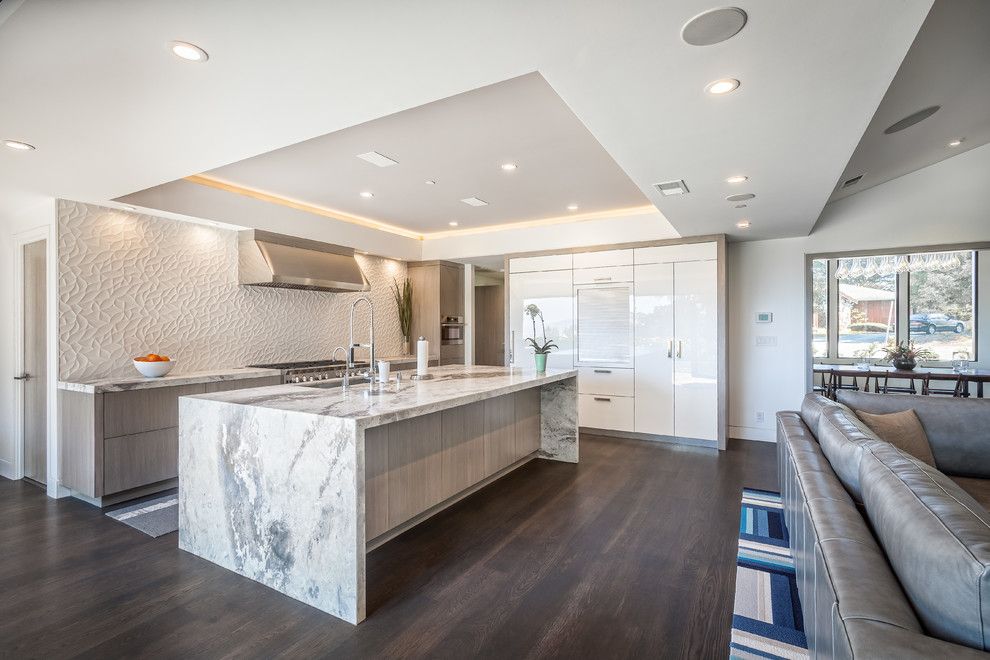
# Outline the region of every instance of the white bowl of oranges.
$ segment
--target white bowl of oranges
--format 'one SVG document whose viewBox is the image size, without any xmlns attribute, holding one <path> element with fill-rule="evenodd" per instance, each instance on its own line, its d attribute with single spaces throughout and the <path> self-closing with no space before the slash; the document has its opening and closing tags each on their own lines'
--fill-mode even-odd
<svg viewBox="0 0 990 660">
<path fill-rule="evenodd" d="M 167 356 L 161 355 L 154 353 L 149 353 L 148 355 L 137 357 L 133 359 L 134 367 L 144 376 L 150 378 L 156 378 L 165 376 L 171 371 L 176 363 Z"/>
</svg>

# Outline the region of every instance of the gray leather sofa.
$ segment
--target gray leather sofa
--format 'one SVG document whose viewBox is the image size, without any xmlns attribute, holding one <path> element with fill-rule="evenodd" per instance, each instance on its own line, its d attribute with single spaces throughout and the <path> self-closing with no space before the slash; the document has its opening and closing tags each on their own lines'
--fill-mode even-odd
<svg viewBox="0 0 990 660">
<path fill-rule="evenodd" d="M 789 530 L 808 641 L 813 658 L 987 658 L 990 647 L 990 516 L 987 512 L 990 472 L 990 400 L 970 400 L 841 391 L 839 404 L 813 393 L 806 396 L 800 412 L 777 413 L 778 466 L 785 521 Z M 938 470 L 880 440 L 852 411 L 889 413 L 913 408 L 926 430 Z"/>
</svg>

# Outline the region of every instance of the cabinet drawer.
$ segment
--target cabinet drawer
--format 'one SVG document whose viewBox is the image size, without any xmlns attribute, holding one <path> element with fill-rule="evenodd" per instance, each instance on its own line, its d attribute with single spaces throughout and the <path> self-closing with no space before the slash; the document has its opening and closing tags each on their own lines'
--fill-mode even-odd
<svg viewBox="0 0 990 660">
<path fill-rule="evenodd" d="M 215 382 L 205 384 L 205 391 L 209 393 L 229 391 L 243 389 L 263 387 L 283 384 L 281 376 L 271 376 L 269 377 L 264 377 Z"/>
<path fill-rule="evenodd" d="M 581 394 L 578 397 L 579 426 L 624 431 L 633 431 L 634 421 L 634 398 L 626 397 L 603 395 Z"/>
<path fill-rule="evenodd" d="M 205 392 L 205 384 L 192 384 L 194 385 L 154 388 L 121 392 L 104 393 L 104 437 L 115 437 L 174 427 L 178 426 L 178 396 L 201 394 Z"/>
<path fill-rule="evenodd" d="M 588 268 L 576 269 L 573 272 L 573 285 L 586 284 L 607 284 L 613 282 L 629 282 L 633 281 L 633 266 L 611 266 L 609 267 Z"/>
<path fill-rule="evenodd" d="M 168 428 L 148 432 L 104 439 L 104 495 L 110 494 L 177 477 L 178 428 Z"/>
<path fill-rule="evenodd" d="M 573 259 L 573 267 L 577 269 L 610 266 L 632 265 L 634 257 L 633 249 L 623 249 L 621 250 L 610 250 L 579 253 L 574 254 Z"/>
<path fill-rule="evenodd" d="M 639 248 L 635 248 L 635 264 L 641 264 L 709 260 L 717 259 L 717 244 L 713 242 L 706 242 Z"/>
<path fill-rule="evenodd" d="M 561 255 L 552 255 L 532 257 L 514 258 L 509 260 L 509 267 L 510 273 L 568 270 L 572 268 L 573 260 L 571 254 L 563 254 Z"/>
<path fill-rule="evenodd" d="M 625 396 L 634 396 L 634 371 L 630 369 L 622 369 L 606 367 L 579 367 L 578 390 L 580 394 L 591 394 Z"/>
</svg>

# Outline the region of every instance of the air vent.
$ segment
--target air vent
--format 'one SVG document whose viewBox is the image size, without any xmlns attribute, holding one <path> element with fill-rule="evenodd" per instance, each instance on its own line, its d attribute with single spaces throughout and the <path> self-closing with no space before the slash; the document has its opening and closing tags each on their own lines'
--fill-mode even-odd
<svg viewBox="0 0 990 660">
<path fill-rule="evenodd" d="M 920 122 L 936 113 L 940 109 L 940 105 L 934 105 L 918 111 L 896 122 L 884 130 L 884 134 L 889 135 L 903 130 Z"/>
<path fill-rule="evenodd" d="M 846 180 L 842 183 L 841 188 L 847 188 L 856 184 L 863 178 L 864 174 L 861 174 Z"/>
<path fill-rule="evenodd" d="M 479 198 L 475 197 L 472 197 L 459 200 L 468 205 L 477 207 L 480 206 L 484 206 L 488 204 L 487 202 Z"/>
<path fill-rule="evenodd" d="M 751 193 L 743 193 L 727 196 L 725 199 L 730 202 L 740 202 L 748 200 L 755 198 L 756 195 Z"/>
<path fill-rule="evenodd" d="M 380 167 L 388 167 L 399 164 L 398 162 L 380 153 L 373 151 L 357 155 L 357 157 L 365 161 Z"/>
<path fill-rule="evenodd" d="M 654 184 L 655 188 L 664 196 L 669 196 L 690 193 L 688 188 L 683 180 L 678 180 L 676 181 L 671 181 L 658 183 Z"/>
</svg>

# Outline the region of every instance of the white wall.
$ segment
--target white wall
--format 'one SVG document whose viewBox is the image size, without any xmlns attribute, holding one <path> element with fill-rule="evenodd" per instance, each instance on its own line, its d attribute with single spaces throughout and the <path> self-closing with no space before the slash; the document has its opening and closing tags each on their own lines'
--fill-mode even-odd
<svg viewBox="0 0 990 660">
<path fill-rule="evenodd" d="M 798 407 L 806 389 L 805 254 L 862 249 L 896 248 L 990 240 L 990 196 L 986 195 L 990 176 L 990 145 L 986 145 L 826 206 L 811 236 L 801 238 L 731 243 L 728 252 L 729 304 L 730 436 L 771 440 L 774 436 L 774 412 Z M 980 263 L 980 287 L 984 318 L 990 310 L 990 263 Z M 978 353 L 983 365 L 990 364 L 990 327 L 983 323 Z M 755 324 L 753 315 L 762 311 L 774 312 L 773 325 Z M 777 336 L 777 347 L 756 347 L 757 335 Z M 759 425 L 754 418 L 757 411 L 765 412 L 765 421 Z"/>
<path fill-rule="evenodd" d="M 13 379 L 16 367 L 15 342 L 16 331 L 13 311 L 15 304 L 15 242 L 15 235 L 41 228 L 54 233 L 56 213 L 54 200 L 41 200 L 18 215 L 0 219 L 0 261 L 3 265 L 0 274 L 0 308 L 3 318 L 0 322 L 0 475 L 7 477 L 12 476 L 15 457 L 14 414 L 16 383 Z M 49 264 L 54 263 L 55 241 L 49 241 Z"/>
</svg>

